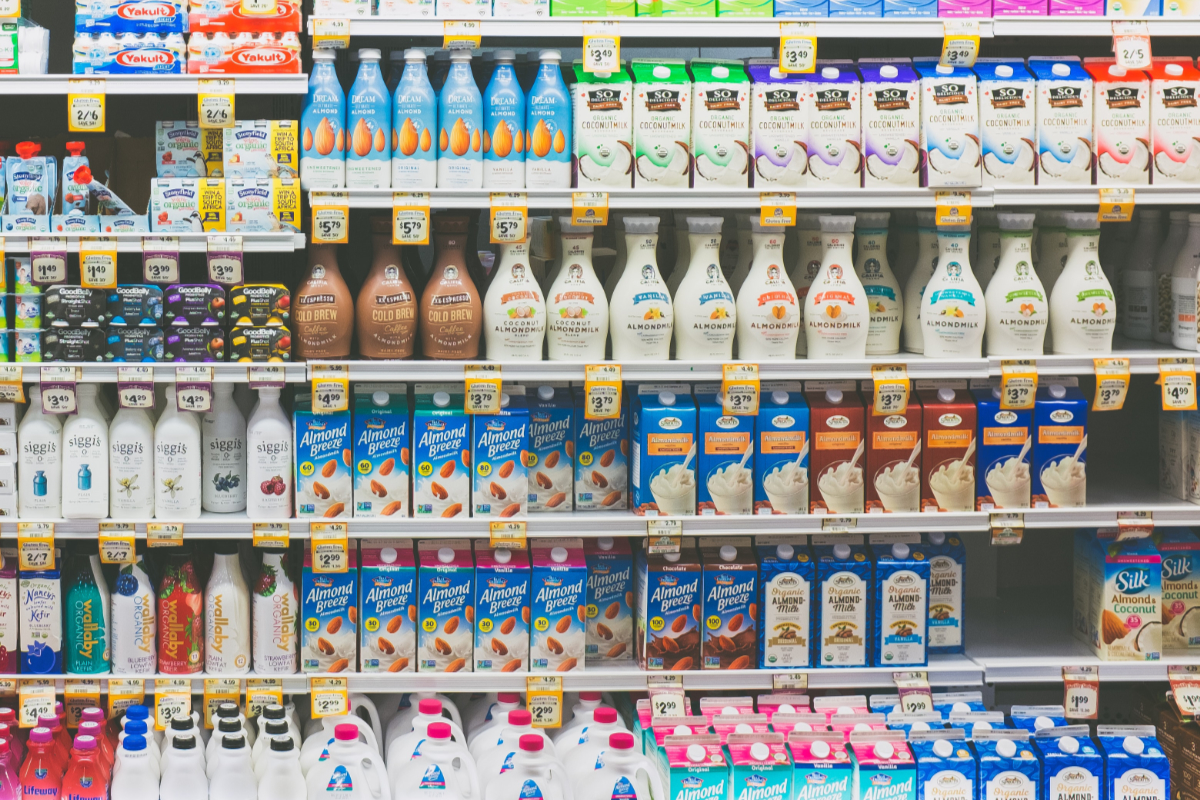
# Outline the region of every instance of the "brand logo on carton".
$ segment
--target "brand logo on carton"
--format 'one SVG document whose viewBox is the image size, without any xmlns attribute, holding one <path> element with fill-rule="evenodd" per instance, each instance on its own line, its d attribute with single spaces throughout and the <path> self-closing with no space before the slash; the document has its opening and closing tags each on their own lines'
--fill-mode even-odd
<svg viewBox="0 0 1200 800">
<path fill-rule="evenodd" d="M 825 420 L 828 427 L 838 429 L 847 427 L 850 423 L 849 418 L 843 415 L 832 415 Z"/>
<path fill-rule="evenodd" d="M 852 107 L 850 100 L 850 92 L 845 89 L 824 89 L 818 91 L 814 99 L 817 109 L 823 111 L 848 110 Z"/>
<path fill-rule="evenodd" d="M 174 17 L 177 11 L 175 6 L 165 3 L 158 4 L 150 3 L 142 3 L 135 5 L 125 5 L 117 8 L 117 16 L 123 19 L 136 20 L 142 20 L 146 19 L 155 20 Z"/>
<path fill-rule="evenodd" d="M 765 109 L 769 111 L 798 111 L 800 106 L 799 101 L 800 94 L 798 91 L 790 89 L 774 89 L 766 92 L 763 100 Z"/>
<path fill-rule="evenodd" d="M 175 57 L 171 52 L 164 50 L 139 49 L 117 53 L 115 59 L 118 64 L 129 67 L 150 67 L 174 64 Z"/>
<path fill-rule="evenodd" d="M 1059 423 L 1065 423 L 1073 420 L 1073 414 L 1069 410 L 1063 409 L 1058 409 L 1051 412 L 1049 416 L 1052 421 Z"/>
<path fill-rule="evenodd" d="M 1011 424 L 1018 420 L 1018 415 L 1010 411 L 1002 411 L 997 413 L 994 417 L 995 422 L 1005 425 Z"/>
<path fill-rule="evenodd" d="M 883 773 L 878 773 L 871 776 L 871 784 L 877 786 L 889 786 L 892 782 L 891 776 Z"/>
<path fill-rule="evenodd" d="M 1122 569 L 1113 579 L 1117 590 L 1124 593 L 1135 594 L 1150 588 L 1151 578 L 1148 570 L 1141 568 Z"/>
<path fill-rule="evenodd" d="M 1177 87 L 1168 87 L 1163 89 L 1162 106 L 1169 108 L 1187 107 L 1189 106 L 1193 107 L 1197 105 L 1194 89 L 1190 87 L 1176 86 Z"/>
<path fill-rule="evenodd" d="M 950 83 L 939 83 L 934 85 L 934 96 L 935 104 L 939 105 L 950 104 L 960 104 L 968 102 L 967 91 L 966 84 Z"/>
<path fill-rule="evenodd" d="M 1001 87 L 990 90 L 990 100 L 993 108 L 997 109 L 1012 108 L 1025 108 L 1024 92 L 1020 89 L 1015 87 Z"/>
<path fill-rule="evenodd" d="M 292 53 L 282 48 L 256 47 L 251 49 L 232 51 L 230 58 L 232 62 L 238 65 L 260 67 L 283 65 L 294 57 Z"/>
<path fill-rule="evenodd" d="M 889 415 L 884 420 L 885 426 L 892 428 L 900 428 L 907 425 L 907 418 L 901 415 Z"/>
<path fill-rule="evenodd" d="M 877 110 L 881 111 L 906 109 L 910 108 L 909 91 L 905 89 L 892 87 L 874 91 L 874 103 Z"/>
<path fill-rule="evenodd" d="M 777 415 L 770 420 L 773 427 L 780 428 L 791 428 L 795 423 L 795 418 L 789 415 Z"/>
<path fill-rule="evenodd" d="M 659 426 L 665 430 L 674 430 L 682 426 L 682 420 L 676 417 L 665 417 L 660 420 Z"/>
<path fill-rule="evenodd" d="M 957 414 L 950 413 L 939 416 L 938 420 L 941 425 L 945 427 L 956 427 L 962 423 L 962 417 Z"/>
<path fill-rule="evenodd" d="M 1192 572 L 1192 560 L 1190 556 L 1172 556 L 1163 559 L 1162 564 L 1163 578 L 1176 580 L 1184 577 Z"/>
</svg>

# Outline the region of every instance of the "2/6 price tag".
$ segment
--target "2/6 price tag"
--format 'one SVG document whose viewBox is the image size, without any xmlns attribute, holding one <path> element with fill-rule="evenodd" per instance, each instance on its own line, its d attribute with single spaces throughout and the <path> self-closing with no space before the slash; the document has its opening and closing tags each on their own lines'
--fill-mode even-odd
<svg viewBox="0 0 1200 800">
<path fill-rule="evenodd" d="M 972 202 L 970 191 L 939 191 L 935 193 L 935 225 L 962 226 L 971 224 Z"/>
<path fill-rule="evenodd" d="M 37 571 L 54 570 L 56 562 L 54 544 L 54 522 L 18 522 L 17 527 L 19 569 L 23 571 Z"/>
<path fill-rule="evenodd" d="M 1087 720 L 1096 719 L 1098 714 L 1099 668 L 1094 666 L 1081 666 L 1077 667 L 1062 667 L 1064 686 L 1064 705 L 1066 718 Z"/>
<path fill-rule="evenodd" d="M 931 690 L 929 685 L 927 672 L 921 671 L 911 671 L 893 673 L 893 679 L 898 689 L 902 713 L 928 713 L 934 710 Z"/>
<path fill-rule="evenodd" d="M 333 365 L 313 364 L 310 372 L 312 387 L 312 406 L 314 413 L 333 413 L 345 411 L 349 408 L 349 392 L 348 369 L 343 365 Z"/>
<path fill-rule="evenodd" d="M 619 418 L 621 411 L 622 372 L 620 364 L 595 364 L 585 366 L 585 419 L 594 420 Z"/>
<path fill-rule="evenodd" d="M 160 730 L 166 730 L 174 718 L 188 716 L 191 712 L 191 680 L 186 678 L 158 679 L 154 681 L 155 705 L 155 729 Z"/>
<path fill-rule="evenodd" d="M 19 727 L 24 728 L 32 728 L 37 726 L 40 717 L 51 716 L 55 715 L 55 686 L 53 680 L 38 679 L 20 682 L 18 691 L 19 713 Z"/>
<path fill-rule="evenodd" d="M 312 522 L 309 533 L 311 542 L 313 572 L 321 573 L 346 573 L 349 567 L 348 546 L 348 525 L 343 522 Z"/>
<path fill-rule="evenodd" d="M 311 678 L 309 687 L 311 700 L 311 717 L 320 718 L 331 716 L 340 716 L 349 713 L 350 707 L 348 696 L 348 678 Z"/>
<path fill-rule="evenodd" d="M 980 23 L 977 19 L 944 20 L 944 39 L 939 64 L 941 66 L 971 68 L 974 64 L 980 51 Z"/>
<path fill-rule="evenodd" d="M 444 22 L 444 30 L 443 49 L 451 50 L 458 49 L 478 49 L 481 43 L 482 27 L 481 22 L 477 20 L 448 20 Z"/>
<path fill-rule="evenodd" d="M 620 38 L 618 32 L 618 23 L 614 20 L 583 21 L 583 70 L 587 73 L 613 73 L 620 70 Z"/>
<path fill-rule="evenodd" d="M 1036 362 L 1032 360 L 1003 360 L 1001 366 L 1001 409 L 1017 410 L 1033 408 L 1036 396 L 1037 384 L 1037 371 Z"/>
<path fill-rule="evenodd" d="M 777 193 L 765 192 L 760 194 L 760 225 L 771 225 L 792 226 L 796 224 L 796 193 Z"/>
<path fill-rule="evenodd" d="M 726 415 L 757 415 L 759 406 L 760 384 L 758 364 L 732 363 L 723 365 L 722 380 L 723 410 Z"/>
<path fill-rule="evenodd" d="M 80 272 L 82 285 L 86 287 L 99 288 L 114 288 L 117 284 L 117 240 L 109 237 L 85 237 L 80 239 Z"/>
<path fill-rule="evenodd" d="M 404 245 L 424 245 L 429 243 L 430 227 L 430 199 L 428 193 L 418 192 L 409 193 L 395 192 L 393 196 L 393 244 Z"/>
<path fill-rule="evenodd" d="M 811 73 L 815 71 L 817 44 L 816 27 L 814 22 L 780 22 L 779 68 L 782 73 Z"/>
<path fill-rule="evenodd" d="M 1098 222 L 1128 222 L 1132 220 L 1133 211 L 1135 203 L 1135 193 L 1133 188 L 1099 188 L 1099 201 Z"/>
<path fill-rule="evenodd" d="M 198 119 L 201 128 L 232 128 L 235 124 L 235 80 L 230 78 L 223 79 L 198 79 Z"/>
<path fill-rule="evenodd" d="M 40 367 L 40 377 L 43 413 L 74 415 L 77 411 L 76 385 L 79 377 L 78 368 L 72 367 Z"/>
<path fill-rule="evenodd" d="M 514 521 L 496 520 L 489 522 L 489 541 L 492 548 L 505 548 L 511 550 L 527 550 L 527 526 L 525 521 Z"/>
<path fill-rule="evenodd" d="M 207 728 L 212 728 L 212 720 L 219 705 L 228 702 L 235 704 L 240 704 L 241 696 L 241 680 L 234 678 L 224 679 L 205 679 L 203 686 L 203 696 L 202 717 Z"/>
<path fill-rule="evenodd" d="M 100 522 L 99 527 L 99 553 L 101 562 L 108 564 L 130 564 L 136 561 L 135 529 L 134 523 L 122 522 Z"/>
<path fill-rule="evenodd" d="M 1113 20 L 1112 26 L 1113 34 L 1112 49 L 1115 55 L 1117 65 L 1129 69 L 1148 69 L 1152 64 L 1152 59 L 1148 23 L 1143 20 Z"/>
<path fill-rule="evenodd" d="M 167 523 L 155 522 L 146 524 L 147 548 L 183 546 L 184 527 L 182 523 Z"/>
<path fill-rule="evenodd" d="M 135 705 L 143 705 L 145 696 L 145 680 L 138 678 L 108 678 L 108 697 L 107 703 L 108 713 L 108 718 L 112 719 L 120 715 L 129 707 Z"/>
<path fill-rule="evenodd" d="M 1120 410 L 1123 406 L 1130 383 L 1130 360 L 1126 358 L 1095 358 L 1094 362 L 1096 374 L 1096 390 L 1092 406 L 1092 411 L 1103 411 Z"/>
<path fill-rule="evenodd" d="M 180 258 L 179 237 L 175 236 L 145 237 L 142 242 L 144 282 L 154 284 L 171 284 L 180 282 Z"/>
<path fill-rule="evenodd" d="M 207 264 L 210 281 L 223 285 L 236 285 L 244 282 L 244 245 L 242 236 L 235 234 L 225 234 L 223 235 L 210 235 L 207 239 Z"/>
<path fill-rule="evenodd" d="M 1200 667 L 1193 665 L 1168 667 L 1168 678 L 1172 695 L 1182 717 L 1186 720 L 1195 719 L 1200 713 Z"/>
<path fill-rule="evenodd" d="M 466 365 L 465 370 L 465 413 L 486 415 L 499 413 L 501 405 L 501 373 L 500 366 L 495 364 L 484 364 L 480 365 Z"/>
<path fill-rule="evenodd" d="M 253 547 L 286 549 L 289 545 L 290 539 L 290 523 L 253 523 Z"/>
<path fill-rule="evenodd" d="M 282 678 L 248 678 L 246 684 L 246 699 L 245 712 L 247 717 L 258 717 L 266 706 L 274 704 L 283 705 Z"/>
<path fill-rule="evenodd" d="M 1197 410 L 1196 391 L 1196 379 L 1194 359 L 1189 357 L 1159 358 L 1159 381 L 1162 391 L 1162 410 L 1172 411 Z"/>
<path fill-rule="evenodd" d="M 36 285 L 48 285 L 65 283 L 67 279 L 67 240 L 61 237 L 35 237 L 30 239 L 30 256 L 31 282 Z"/>
<path fill-rule="evenodd" d="M 18 365 L 0 365 L 0 402 L 13 402 L 22 403 L 27 402 L 23 387 L 23 368 Z"/>
<path fill-rule="evenodd" d="M 562 694 L 562 676 L 529 676 L 526 680 L 527 696 L 526 705 L 532 717 L 532 726 L 538 728 L 553 728 L 561 725 L 563 699 Z"/>
<path fill-rule="evenodd" d="M 313 217 L 312 240 L 315 243 L 335 244 L 348 242 L 349 218 L 348 194 L 344 192 L 314 192 L 312 196 L 312 213 Z"/>
<path fill-rule="evenodd" d="M 104 132 L 106 124 L 106 106 L 105 81 L 97 79 L 73 79 L 68 81 L 68 128 L 69 132 L 97 133 Z"/>
<path fill-rule="evenodd" d="M 908 405 L 910 385 L 904 364 L 897 365 L 872 365 L 872 377 L 874 388 L 873 416 L 882 416 L 905 413 Z"/>
<path fill-rule="evenodd" d="M 176 372 L 176 398 L 177 410 L 201 413 L 206 413 L 211 410 L 213 392 L 212 388 L 213 374 L 213 367 L 177 367 Z"/>
<path fill-rule="evenodd" d="M 571 214 L 572 224 L 583 226 L 604 226 L 608 224 L 609 208 L 609 196 L 607 192 L 572 192 L 572 210 Z"/>
<path fill-rule="evenodd" d="M 490 214 L 491 226 L 490 242 L 494 244 L 517 243 L 525 241 L 527 226 L 527 194 L 523 193 L 490 193 Z"/>
<path fill-rule="evenodd" d="M 327 49 L 348 49 L 350 42 L 350 20 L 345 18 L 335 19 L 321 19 L 313 18 L 312 23 L 313 47 Z"/>
</svg>

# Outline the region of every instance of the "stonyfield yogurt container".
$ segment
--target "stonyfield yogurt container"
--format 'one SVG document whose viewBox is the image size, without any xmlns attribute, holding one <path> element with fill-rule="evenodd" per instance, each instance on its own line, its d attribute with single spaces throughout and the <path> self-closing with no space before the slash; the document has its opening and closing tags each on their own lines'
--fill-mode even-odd
<svg viewBox="0 0 1200 800">
<path fill-rule="evenodd" d="M 474 588 L 475 568 L 469 539 L 442 539 L 422 541 L 417 544 L 418 582 L 417 617 L 420 628 L 417 643 L 418 672 L 447 672 L 472 671 L 474 644 Z"/>
<path fill-rule="evenodd" d="M 357 542 L 352 539 L 347 550 L 348 571 L 344 573 L 320 573 L 313 570 L 311 549 L 306 542 L 302 572 L 301 605 L 302 624 L 300 654 L 301 672 L 353 672 L 357 670 L 358 572 L 358 555 Z"/>
<path fill-rule="evenodd" d="M 861 187 L 861 85 L 859 75 L 852 61 L 819 61 L 815 73 L 809 76 L 808 91 L 809 107 L 808 144 L 808 186 L 813 187 Z"/>
<path fill-rule="evenodd" d="M 864 163 L 863 184 L 866 188 L 917 187 L 920 182 L 920 158 L 921 99 L 919 79 L 909 59 L 860 59 L 859 68 L 862 78 L 862 130 Z"/>
<path fill-rule="evenodd" d="M 809 98 L 806 75 L 780 72 L 777 59 L 749 59 L 748 70 L 752 82 L 750 97 L 750 152 L 754 165 L 750 179 L 754 188 L 789 190 L 806 186 Z"/>
<path fill-rule="evenodd" d="M 1036 139 L 1035 80 L 1021 59 L 977 59 L 974 69 L 978 77 L 980 131 L 983 160 L 982 180 L 984 186 L 1031 185 L 1035 183 Z"/>
</svg>

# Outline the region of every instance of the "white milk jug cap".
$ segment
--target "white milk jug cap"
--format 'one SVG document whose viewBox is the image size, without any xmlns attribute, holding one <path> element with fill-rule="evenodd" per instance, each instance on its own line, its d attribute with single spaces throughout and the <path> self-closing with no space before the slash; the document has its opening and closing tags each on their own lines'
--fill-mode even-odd
<svg viewBox="0 0 1200 800">
<path fill-rule="evenodd" d="M 722 716 L 735 716 L 739 714 L 739 712 L 737 708 L 730 706 L 726 706 L 722 708 L 721 713 Z"/>
<path fill-rule="evenodd" d="M 691 735 L 692 731 L 690 727 L 686 725 L 676 725 L 672 732 L 673 735 L 678 735 L 682 736 Z"/>
<path fill-rule="evenodd" d="M 725 78 L 729 77 L 729 68 L 722 66 L 717 66 L 712 68 L 712 75 L 717 78 Z"/>
<path fill-rule="evenodd" d="M 1059 738 L 1058 743 L 1058 748 L 1060 752 L 1068 754 L 1074 754 L 1078 752 L 1080 747 L 1079 742 L 1075 737 L 1069 736 L 1064 736 Z"/>
<path fill-rule="evenodd" d="M 669 67 L 659 65 L 654 67 L 653 72 L 653 76 L 657 78 L 666 78 L 670 77 L 670 71 Z"/>
<path fill-rule="evenodd" d="M 993 726 L 988 721 L 980 721 L 973 724 L 972 729 L 972 736 L 976 735 L 979 731 L 991 730 Z"/>
<path fill-rule="evenodd" d="M 753 728 L 750 724 L 746 723 L 738 723 L 735 727 L 735 733 L 754 733 Z"/>
<path fill-rule="evenodd" d="M 384 391 L 376 391 L 371 394 L 373 406 L 381 407 L 386 405 L 390 397 L 389 393 Z"/>
<path fill-rule="evenodd" d="M 665 560 L 672 563 L 680 561 L 681 553 L 668 553 L 663 556 Z"/>
<path fill-rule="evenodd" d="M 439 562 L 447 564 L 453 562 L 455 555 L 453 548 L 447 547 L 443 547 L 438 550 L 437 555 Z"/>
<path fill-rule="evenodd" d="M 790 704 L 783 703 L 777 708 L 775 713 L 795 713 L 795 708 Z"/>
<path fill-rule="evenodd" d="M 855 724 L 853 730 L 855 732 L 868 732 L 872 730 L 871 726 L 866 723 L 861 722 Z"/>
<path fill-rule="evenodd" d="M 509 405 L 510 401 L 510 396 L 506 393 L 501 393 L 500 404 L 501 408 L 505 408 Z"/>
</svg>

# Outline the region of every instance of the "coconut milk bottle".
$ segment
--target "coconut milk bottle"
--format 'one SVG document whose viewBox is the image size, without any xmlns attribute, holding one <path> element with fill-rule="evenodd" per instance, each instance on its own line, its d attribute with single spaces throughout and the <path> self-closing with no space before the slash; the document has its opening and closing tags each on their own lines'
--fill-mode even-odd
<svg viewBox="0 0 1200 800">
<path fill-rule="evenodd" d="M 562 265 L 546 296 L 548 353 L 549 360 L 603 360 L 609 327 L 609 302 L 602 286 L 594 271 L 591 260 L 593 229 L 589 226 L 574 226 L 569 217 L 560 217 Z"/>
<path fill-rule="evenodd" d="M 577 170 L 577 188 L 630 188 L 633 180 L 633 98 L 631 77 L 624 69 L 610 75 L 583 72 L 581 61 L 575 63 L 575 81 L 571 87 L 573 101 L 572 116 L 574 129 L 572 139 L 575 150 Z"/>
<path fill-rule="evenodd" d="M 391 181 L 391 161 L 389 147 L 392 138 L 391 97 L 379 67 L 380 51 L 376 49 L 363 49 L 359 51 L 360 63 L 359 71 L 348 98 L 349 150 L 346 163 L 346 188 L 388 188 Z"/>
<path fill-rule="evenodd" d="M 483 302 L 484 331 L 488 359 L 493 360 L 541 360 L 546 330 L 546 308 L 542 292 L 529 266 L 527 243 L 500 244 L 500 260 Z"/>
<path fill-rule="evenodd" d="M 753 82 L 750 103 L 751 152 L 754 164 L 752 172 L 753 187 L 761 189 L 793 190 L 806 186 L 809 97 L 805 91 L 806 76 L 780 72 L 777 59 L 749 59 L 748 68 Z"/>
<path fill-rule="evenodd" d="M 483 96 L 484 118 L 483 151 L 483 186 L 490 189 L 521 189 L 525 187 L 525 156 L 523 147 L 526 111 L 524 94 L 518 82 L 514 67 L 515 53 L 511 50 L 500 50 L 495 52 L 496 66 Z"/>
<path fill-rule="evenodd" d="M 692 86 L 692 136 L 695 170 L 695 184 L 696 188 L 719 186 L 747 188 L 749 177 L 750 101 L 750 82 L 740 61 L 716 61 L 694 58 L 689 64 L 695 81 Z"/>
<path fill-rule="evenodd" d="M 97 402 L 97 385 L 84 383 L 77 386 L 78 408 L 77 414 L 69 416 L 63 427 L 63 517 L 70 519 L 101 519 L 107 516 L 109 504 L 108 447 L 108 425 Z"/>
<path fill-rule="evenodd" d="M 1001 214 L 997 215 L 1000 228 L 1001 253 L 999 265 L 985 293 L 987 355 L 1007 357 L 1037 357 L 1043 353 L 1043 343 L 1048 324 L 1048 304 L 1045 291 L 1032 265 L 1033 214 Z"/>
<path fill-rule="evenodd" d="M 210 579 L 205 591 L 205 670 L 211 674 L 242 674 L 249 671 L 251 655 L 250 599 L 249 591 L 241 570 L 236 543 L 217 544 Z"/>
<path fill-rule="evenodd" d="M 142 675 L 155 673 L 157 668 L 156 633 L 156 596 L 145 568 L 144 554 L 138 553 L 134 563 L 120 565 L 117 580 L 111 596 L 111 618 L 112 623 L 111 660 L 113 675 Z"/>
<path fill-rule="evenodd" d="M 1037 165 L 1039 185 L 1089 184 L 1092 179 L 1092 148 L 1093 134 L 1092 81 L 1076 57 L 1060 58 L 1030 58 L 1027 64 L 1037 79 Z"/>
<path fill-rule="evenodd" d="M 924 335 L 924 354 L 931 357 L 981 357 L 982 339 L 985 331 L 986 313 L 983 294 L 972 272 L 968 256 L 970 233 L 969 227 L 939 226 L 937 235 L 939 248 L 938 263 L 921 299 L 921 322 Z"/>
<path fill-rule="evenodd" d="M 166 386 L 165 407 L 155 426 L 155 517 L 164 520 L 182 520 L 199 518 L 201 511 L 201 430 L 195 412 L 179 411 L 177 407 L 175 383 Z"/>
<path fill-rule="evenodd" d="M 921 77 L 922 112 L 920 145 L 925 153 L 922 184 L 931 187 L 966 187 L 979 186 L 981 182 L 977 80 L 974 72 L 966 68 L 941 66 L 933 59 L 914 59 L 914 65 Z"/>
<path fill-rule="evenodd" d="M 808 145 L 809 186 L 832 187 L 861 187 L 861 143 L 860 82 L 852 61 L 819 62 L 817 73 L 809 77 L 809 88 L 813 103 L 809 110 Z"/>
<path fill-rule="evenodd" d="M 737 315 L 739 358 L 751 360 L 794 360 L 796 340 L 800 333 L 801 308 L 783 262 L 784 226 L 762 226 L 757 219 L 751 219 L 752 260 L 749 272 L 740 289 L 737 302 Z"/>
<path fill-rule="evenodd" d="M 221 512 L 244 511 L 246 506 L 246 429 L 245 420 L 233 399 L 233 383 L 216 383 L 211 410 L 201 416 L 202 446 L 203 450 L 202 469 L 202 507 L 204 511 Z"/>
<path fill-rule="evenodd" d="M 1123 293 L 1120 312 L 1122 332 L 1127 339 L 1142 341 L 1153 341 L 1157 305 L 1156 280 L 1154 269 L 1155 253 L 1162 240 L 1161 213 L 1158 209 L 1138 210 L 1138 229 L 1134 243 L 1130 249 L 1129 260 L 1120 273 Z"/>
<path fill-rule="evenodd" d="M 482 152 L 482 137 L 483 109 L 481 96 L 471 71 L 472 50 L 453 50 L 450 54 L 451 66 L 441 90 L 438 105 L 438 129 L 437 186 L 443 188 L 479 189 L 483 186 Z"/>
<path fill-rule="evenodd" d="M 684 276 L 674 294 L 675 328 L 675 357 L 680 360 L 731 360 L 734 336 L 737 328 L 737 312 L 734 299 L 719 265 L 722 217 L 687 217 L 686 236 L 691 257 Z"/>
<path fill-rule="evenodd" d="M 798 254 L 789 276 L 797 295 L 797 300 L 800 313 L 799 319 L 801 330 L 797 338 L 796 357 L 804 357 L 807 352 L 807 340 L 804 310 L 809 289 L 820 268 L 824 250 L 818 214 L 797 214 Z"/>
<path fill-rule="evenodd" d="M 863 285 L 870 313 L 866 351 L 867 356 L 895 354 L 899 352 L 899 342 L 903 316 L 903 301 L 898 283 L 890 268 L 887 253 L 889 212 L 876 213 L 860 213 L 856 215 L 856 233 L 858 244 L 855 272 Z"/>
<path fill-rule="evenodd" d="M 915 187 L 919 185 L 920 96 L 918 76 L 906 58 L 892 63 L 881 63 L 873 59 L 861 59 L 859 64 L 863 79 L 862 94 L 862 127 L 864 162 L 863 181 L 866 187 Z"/>
<path fill-rule="evenodd" d="M 626 217 L 624 221 L 628 263 L 611 299 L 612 359 L 619 361 L 651 361 L 668 359 L 674 317 L 672 302 L 666 286 L 659 273 L 656 258 L 659 217 Z"/>
<path fill-rule="evenodd" d="M 61 518 L 62 479 L 62 423 L 59 416 L 43 413 L 40 386 L 34 385 L 29 390 L 29 405 L 18 429 L 19 465 L 18 511 L 20 518 L 26 520 Z"/>
<path fill-rule="evenodd" d="M 1093 79 L 1094 152 L 1093 183 L 1125 185 L 1148 185 L 1150 180 L 1150 82 L 1147 74 L 1139 70 L 1131 70 L 1117 65 L 1114 58 L 1088 58 L 1083 65 Z"/>
<path fill-rule="evenodd" d="M 526 127 L 530 144 L 525 159 L 525 187 L 532 189 L 559 189 L 570 188 L 572 147 L 571 98 L 563 81 L 560 68 L 561 54 L 556 50 L 543 50 L 540 54 L 540 66 L 526 103 Z"/>
<path fill-rule="evenodd" d="M 927 283 L 933 274 L 938 262 L 939 252 L 934 212 L 917 211 L 918 233 L 918 250 L 915 264 L 905 283 L 903 307 L 904 311 L 904 323 L 902 329 L 902 337 L 905 351 L 921 354 L 924 350 L 924 336 L 920 318 L 922 300 Z"/>
<path fill-rule="evenodd" d="M 395 189 L 433 189 L 437 181 L 437 151 L 433 146 L 438 127 L 437 120 L 437 96 L 430 84 L 424 50 L 410 49 L 404 52 L 404 69 L 393 95 L 393 146 L 391 156 L 391 186 Z"/>
<path fill-rule="evenodd" d="M 820 221 L 824 252 L 820 269 L 809 290 L 804 309 L 808 357 L 814 359 L 833 359 L 864 358 L 869 327 L 869 312 L 865 291 L 852 266 L 851 249 L 855 220 L 854 216 L 821 216 Z"/>
<path fill-rule="evenodd" d="M 1197 102 L 1200 91 L 1200 73 L 1192 64 L 1191 59 L 1181 59 L 1176 63 L 1169 59 L 1154 60 L 1150 70 L 1151 82 L 1150 103 L 1153 174 L 1152 183 L 1160 185 L 1193 185 L 1200 182 L 1200 145 L 1191 137 L 1200 127 L 1200 106 Z"/>
<path fill-rule="evenodd" d="M 336 54 L 333 50 L 318 49 L 313 52 L 313 67 L 301 120 L 302 135 L 300 163 L 301 188 L 305 190 L 341 188 L 345 186 L 345 143 L 346 98 L 337 77 L 334 65 Z"/>
<path fill-rule="evenodd" d="M 115 520 L 147 519 L 154 517 L 154 424 L 146 410 L 122 408 L 114 416 L 109 431 L 109 516 Z"/>
<path fill-rule="evenodd" d="M 1051 293 L 1050 301 L 1053 353 L 1072 354 L 1111 354 L 1116 313 L 1114 297 L 1108 280 L 1101 267 L 1098 254 L 1099 232 L 1095 214 L 1070 212 L 1065 215 L 1069 248 L 1065 267 Z"/>
<path fill-rule="evenodd" d="M 1035 146 L 1036 136 L 1035 81 L 1021 59 L 978 59 L 974 68 L 979 78 L 978 88 L 981 142 L 983 155 L 982 174 L 983 186 L 1033 185 L 1035 181 Z"/>
<path fill-rule="evenodd" d="M 633 112 L 635 168 L 634 173 L 634 187 L 688 187 L 691 169 L 690 108 L 691 95 L 690 82 L 684 61 L 679 59 L 635 60 L 630 63 L 634 78 L 634 108 Z"/>
</svg>

